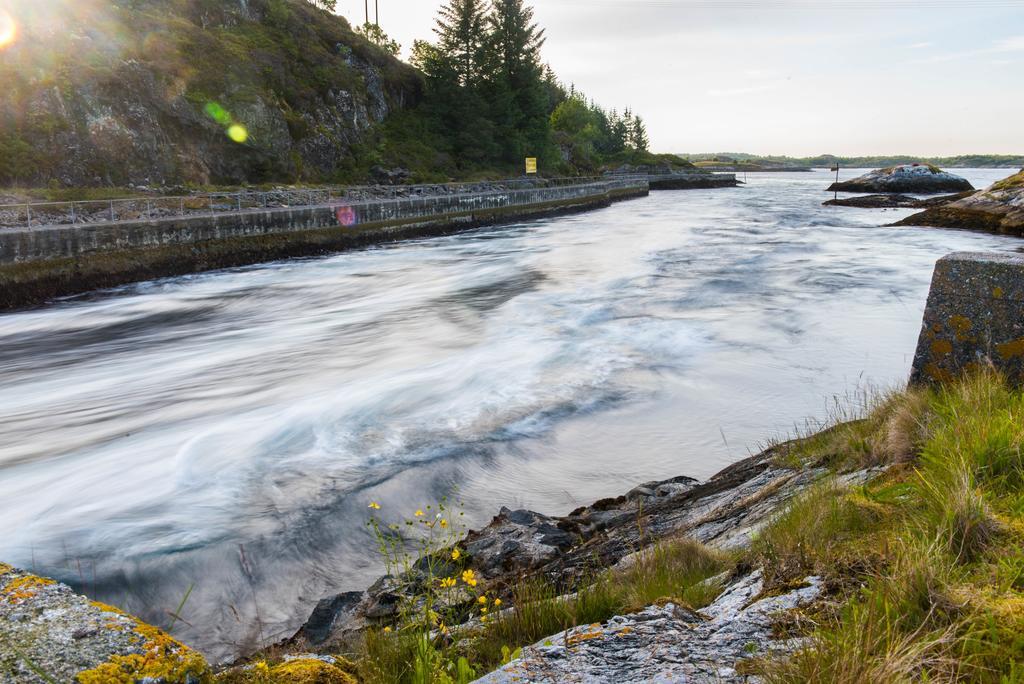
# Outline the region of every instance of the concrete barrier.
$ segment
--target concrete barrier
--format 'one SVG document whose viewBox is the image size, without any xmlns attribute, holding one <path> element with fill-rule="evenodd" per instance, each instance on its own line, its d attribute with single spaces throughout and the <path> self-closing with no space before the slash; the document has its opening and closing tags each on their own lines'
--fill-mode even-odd
<svg viewBox="0 0 1024 684">
<path fill-rule="evenodd" d="M 297 208 L 254 209 L 246 211 L 89 225 L 40 227 L 0 230 L 0 310 L 32 305 L 56 297 L 148 279 L 242 265 L 288 257 L 320 254 L 390 240 L 438 234 L 520 218 L 582 210 L 649 193 L 649 184 L 639 179 L 614 179 L 574 185 L 479 193 L 364 201 L 349 204 L 339 200 L 326 205 Z"/>
<path fill-rule="evenodd" d="M 954 253 L 943 258 L 936 265 L 912 372 L 911 384 L 949 381 L 964 372 L 990 364 L 1007 375 L 1014 384 L 1024 384 L 1024 256 L 1005 254 L 971 253 Z"/>
</svg>

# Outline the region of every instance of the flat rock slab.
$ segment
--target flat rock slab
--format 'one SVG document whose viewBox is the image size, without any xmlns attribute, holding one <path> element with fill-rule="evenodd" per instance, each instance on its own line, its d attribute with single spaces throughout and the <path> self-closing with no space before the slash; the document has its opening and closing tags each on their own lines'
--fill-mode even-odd
<svg viewBox="0 0 1024 684">
<path fill-rule="evenodd" d="M 199 684 L 210 679 L 211 673 L 203 657 L 173 639 L 163 632 L 109 606 L 88 600 L 65 585 L 0 564 L 0 680 L 6 684 L 44 684 L 74 682 L 81 684 L 102 684 L 139 681 L 148 684 Z"/>
<path fill-rule="evenodd" d="M 860 208 L 926 208 L 939 207 L 963 199 L 973 193 L 969 191 L 946 196 L 924 199 L 920 199 L 909 195 L 899 194 L 878 194 L 834 199 L 824 202 L 822 206 L 834 206 Z"/>
<path fill-rule="evenodd" d="M 796 643 L 772 639 L 772 626 L 778 615 L 814 601 L 821 593 L 820 579 L 812 577 L 805 580 L 805 586 L 783 595 L 757 599 L 763 589 L 762 575 L 759 571 L 735 581 L 709 608 L 696 612 L 671 604 L 650 607 L 638 613 L 615 617 L 604 623 L 570 629 L 524 650 L 520 658 L 477 681 L 483 684 L 553 684 L 575 682 L 598 684 L 628 684 L 646 682 L 750 682 L 754 678 L 737 672 L 737 667 L 744 659 L 772 652 L 793 650 Z"/>
<path fill-rule="evenodd" d="M 946 382 L 966 371 L 991 364 L 1006 374 L 1012 383 L 1024 384 L 1024 256 L 1008 254 L 955 253 L 942 258 L 936 265 L 912 372 L 911 383 Z"/>
</svg>

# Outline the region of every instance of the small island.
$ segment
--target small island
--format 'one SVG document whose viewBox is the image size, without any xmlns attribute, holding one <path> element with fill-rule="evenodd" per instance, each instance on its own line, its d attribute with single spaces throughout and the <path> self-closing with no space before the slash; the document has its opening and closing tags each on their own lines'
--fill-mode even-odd
<svg viewBox="0 0 1024 684">
<path fill-rule="evenodd" d="M 916 164 L 901 165 L 873 171 L 852 180 L 833 183 L 827 190 L 831 192 L 875 193 L 904 193 L 927 194 L 952 193 L 975 190 L 970 181 L 932 165 Z"/>
</svg>

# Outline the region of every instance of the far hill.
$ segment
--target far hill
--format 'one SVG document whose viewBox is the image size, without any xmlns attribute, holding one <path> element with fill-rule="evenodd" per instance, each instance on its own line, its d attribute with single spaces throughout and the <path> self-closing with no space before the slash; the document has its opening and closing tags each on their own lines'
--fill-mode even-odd
<svg viewBox="0 0 1024 684">
<path fill-rule="evenodd" d="M 774 167 L 833 167 L 838 163 L 841 167 L 852 168 L 884 168 L 917 163 L 923 163 L 945 168 L 1019 168 L 1024 165 L 1024 155 L 966 155 L 951 157 L 919 157 L 908 155 L 854 157 L 835 156 L 826 154 L 812 157 L 764 156 L 742 153 L 700 153 L 680 154 L 701 167 L 701 162 L 713 162 L 760 166 L 770 170 Z"/>
</svg>

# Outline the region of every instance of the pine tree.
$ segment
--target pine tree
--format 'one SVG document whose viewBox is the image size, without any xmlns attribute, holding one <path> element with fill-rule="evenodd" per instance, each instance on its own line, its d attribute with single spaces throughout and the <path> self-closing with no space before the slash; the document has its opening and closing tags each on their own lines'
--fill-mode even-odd
<svg viewBox="0 0 1024 684">
<path fill-rule="evenodd" d="M 490 33 L 488 44 L 488 58 L 489 78 L 488 99 L 492 108 L 492 119 L 496 123 L 505 148 L 503 156 L 511 164 L 526 156 L 544 156 L 550 147 L 550 129 L 549 125 L 550 103 L 544 79 L 544 71 L 540 58 L 540 51 L 545 41 L 544 32 L 534 21 L 533 9 L 525 5 L 523 0 L 493 0 L 492 10 L 488 18 Z"/>
<path fill-rule="evenodd" d="M 645 124 L 640 116 L 636 116 L 633 120 L 630 132 L 630 145 L 638 151 L 645 152 L 649 150 L 649 140 Z"/>
<path fill-rule="evenodd" d="M 438 38 L 438 52 L 448 60 L 451 69 L 460 85 L 467 86 L 475 86 L 481 81 L 486 39 L 486 22 L 484 0 L 449 0 L 449 4 L 440 8 L 434 31 Z"/>
<path fill-rule="evenodd" d="M 611 154 L 616 154 L 624 151 L 627 147 L 629 143 L 630 131 L 627 121 L 623 116 L 619 116 L 617 112 L 613 110 L 610 119 L 610 127 L 611 133 L 608 152 Z"/>
</svg>

